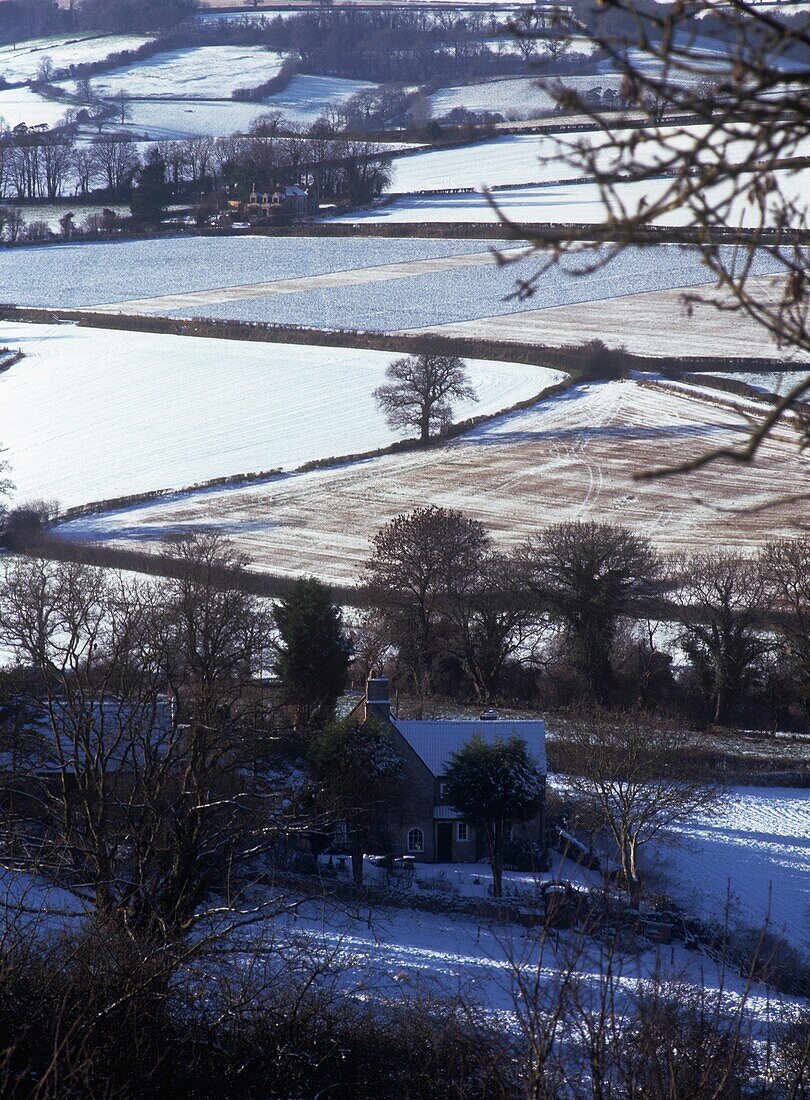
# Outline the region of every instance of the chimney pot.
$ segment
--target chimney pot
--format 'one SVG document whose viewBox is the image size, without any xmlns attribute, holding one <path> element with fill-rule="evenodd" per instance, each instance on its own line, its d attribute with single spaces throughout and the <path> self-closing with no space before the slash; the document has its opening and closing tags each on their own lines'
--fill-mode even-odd
<svg viewBox="0 0 810 1100">
<path fill-rule="evenodd" d="M 390 714 L 389 682 L 387 677 L 368 677 L 366 688 L 366 701 L 365 710 L 367 719 L 370 715 L 374 715 L 384 721 L 388 721 Z"/>
</svg>

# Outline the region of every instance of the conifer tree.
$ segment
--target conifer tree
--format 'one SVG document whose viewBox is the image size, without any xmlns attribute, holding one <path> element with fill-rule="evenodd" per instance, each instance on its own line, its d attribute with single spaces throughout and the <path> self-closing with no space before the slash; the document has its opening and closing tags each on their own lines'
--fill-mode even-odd
<svg viewBox="0 0 810 1100">
<path fill-rule="evenodd" d="M 273 667 L 284 688 L 286 702 L 295 707 L 297 728 L 319 725 L 332 715 L 337 700 L 345 685 L 347 668 L 351 655 L 351 647 L 343 626 L 341 609 L 333 601 L 330 588 L 315 578 L 298 578 L 288 597 L 280 601 L 274 611 L 275 623 L 279 633 L 278 654 Z"/>
</svg>

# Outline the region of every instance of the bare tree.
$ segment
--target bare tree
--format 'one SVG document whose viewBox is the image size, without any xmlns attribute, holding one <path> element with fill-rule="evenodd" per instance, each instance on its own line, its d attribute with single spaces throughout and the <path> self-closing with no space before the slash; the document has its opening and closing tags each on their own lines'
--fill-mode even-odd
<svg viewBox="0 0 810 1100">
<path fill-rule="evenodd" d="M 210 911 L 210 891 L 228 888 L 235 868 L 273 844 L 272 792 L 251 762 L 251 740 L 244 735 L 255 727 L 255 715 L 246 710 L 246 693 L 266 639 L 267 620 L 246 595 L 223 587 L 222 575 L 238 563 L 229 549 L 212 537 L 181 542 L 175 550 L 177 580 L 165 583 L 133 581 L 80 565 L 22 561 L 9 567 L 0 600 L 2 638 L 35 673 L 27 694 L 34 746 L 14 776 L 18 797 L 6 827 L 5 843 L 23 865 L 32 863 L 75 892 L 106 926 L 118 933 L 152 942 L 181 938 Z"/>
<path fill-rule="evenodd" d="M 801 677 L 801 692 L 805 707 L 810 710 L 810 536 L 806 535 L 793 539 L 781 539 L 767 545 L 761 556 L 761 567 L 764 583 L 777 620 L 779 631 L 785 639 L 789 655 L 799 668 Z"/>
<path fill-rule="evenodd" d="M 378 610 L 387 627 L 389 641 L 397 647 L 400 660 L 410 676 L 421 708 L 430 692 L 441 661 L 448 653 L 448 635 L 451 629 L 448 614 L 452 592 L 468 588 L 478 573 L 481 557 L 489 551 L 490 539 L 479 522 L 464 517 L 460 512 L 429 506 L 398 516 L 382 529 L 374 539 L 372 556 L 366 565 L 364 590 L 367 601 Z"/>
<path fill-rule="evenodd" d="M 601 705 L 610 702 L 614 678 L 611 659 L 619 617 L 629 611 L 633 600 L 648 594 L 660 571 L 660 562 L 648 540 L 621 527 L 591 522 L 568 522 L 553 525 L 524 545 L 521 554 L 536 601 L 562 624 L 573 666 L 585 677 L 592 695 Z"/>
<path fill-rule="evenodd" d="M 465 570 L 454 572 L 449 580 L 447 615 L 452 627 L 449 638 L 449 651 L 456 656 L 467 674 L 479 699 L 487 703 L 500 694 L 503 675 L 509 661 L 525 661 L 530 657 L 547 625 L 546 618 L 527 597 L 528 586 L 524 562 L 516 555 L 502 554 L 491 550 L 481 554 L 476 571 Z"/>
<path fill-rule="evenodd" d="M 690 658 L 700 677 L 714 722 L 723 722 L 751 682 L 758 660 L 772 644 L 763 634 L 763 617 L 767 607 L 767 595 L 763 573 L 757 561 L 732 553 L 714 551 L 701 554 L 673 558 L 669 563 L 668 584 L 671 599 L 681 625 L 679 643 Z"/>
<path fill-rule="evenodd" d="M 463 360 L 455 356 L 424 354 L 417 357 L 404 357 L 391 362 L 386 372 L 388 383 L 376 389 L 374 395 L 392 428 L 418 428 L 421 441 L 426 442 L 435 428 L 444 429 L 450 422 L 452 411 L 449 399 L 476 400 L 476 393 L 470 383 Z"/>
<path fill-rule="evenodd" d="M 114 195 L 118 194 L 129 186 L 139 166 L 139 160 L 136 148 L 132 142 L 113 139 L 97 139 L 92 145 L 92 154 L 97 173 L 104 181 L 109 192 Z"/>
<path fill-rule="evenodd" d="M 113 97 L 112 102 L 115 108 L 116 117 L 120 125 L 124 125 L 131 117 L 132 113 L 129 104 L 129 98 L 125 90 L 121 88 Z"/>
<path fill-rule="evenodd" d="M 641 889 L 639 852 L 652 841 L 662 839 L 666 831 L 698 812 L 709 812 L 718 804 L 719 792 L 715 786 L 690 775 L 687 758 L 688 740 L 682 732 L 643 714 L 631 713 L 618 718 L 593 718 L 576 721 L 568 736 L 578 755 L 577 764 L 568 776 L 570 788 L 584 796 L 595 813 L 594 827 L 605 829 L 615 848 L 632 905 L 639 902 Z"/>
<path fill-rule="evenodd" d="M 575 89 L 545 85 L 562 109 L 591 118 L 596 134 L 560 138 L 555 156 L 598 185 L 605 217 L 584 247 L 576 230 L 532 235 L 532 245 L 545 256 L 536 270 L 519 281 L 519 294 L 532 294 L 541 272 L 573 249 L 580 265 L 590 270 L 609 264 L 626 246 L 659 244 L 661 224 L 678 225 L 681 238 L 696 246 L 715 286 L 684 294 L 687 310 L 700 301 L 750 318 L 772 335 L 776 344 L 793 353 L 810 353 L 807 264 L 808 192 L 801 146 L 810 133 L 809 84 L 810 17 L 802 11 L 782 11 L 741 0 L 717 5 L 707 0 L 691 4 L 656 5 L 632 0 L 608 0 L 600 5 L 576 4 L 558 13 L 572 39 L 589 39 L 620 75 L 622 100 L 645 117 L 647 124 L 617 127 L 614 115 L 602 111 Z M 753 425 L 745 445 L 707 450 L 695 459 L 645 472 L 644 476 L 694 468 L 722 455 L 741 462 L 751 459 L 773 426 L 810 391 L 810 381 L 803 376 Z M 799 442 L 807 442 L 807 420 L 798 418 Z M 763 258 L 776 278 L 757 278 Z M 716 53 L 704 49 L 709 36 L 718 44 Z"/>
</svg>

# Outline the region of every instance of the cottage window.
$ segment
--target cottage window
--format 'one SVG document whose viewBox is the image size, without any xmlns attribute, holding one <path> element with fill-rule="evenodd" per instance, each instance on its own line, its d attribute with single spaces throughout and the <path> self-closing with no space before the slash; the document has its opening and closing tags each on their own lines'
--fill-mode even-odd
<svg viewBox="0 0 810 1100">
<path fill-rule="evenodd" d="M 415 827 L 409 830 L 408 835 L 407 846 L 408 852 L 424 852 L 424 834 L 422 829 Z"/>
<path fill-rule="evenodd" d="M 464 843 L 468 841 L 468 826 L 466 822 L 459 821 L 457 824 L 457 831 L 456 835 L 457 841 Z"/>
<path fill-rule="evenodd" d="M 448 782 L 440 782 L 440 798 L 447 798 Z"/>
</svg>

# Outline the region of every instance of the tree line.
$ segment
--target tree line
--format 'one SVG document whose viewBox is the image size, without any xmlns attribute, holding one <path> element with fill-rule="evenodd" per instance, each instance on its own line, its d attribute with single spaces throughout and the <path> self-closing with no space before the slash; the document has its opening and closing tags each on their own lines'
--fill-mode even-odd
<svg viewBox="0 0 810 1100">
<path fill-rule="evenodd" d="M 749 723 L 771 729 L 783 724 L 806 729 L 810 712 L 810 537 L 775 539 L 754 556 L 721 549 L 661 555 L 645 537 L 618 525 L 577 521 L 552 524 L 509 551 L 499 550 L 481 522 L 450 509 L 430 507 L 397 517 L 378 532 L 364 574 L 362 592 L 367 609 L 358 641 L 358 656 L 371 669 L 388 660 L 402 684 L 424 706 L 435 692 L 480 700 L 530 701 L 547 706 L 640 707 L 702 723 Z"/>
<path fill-rule="evenodd" d="M 193 209 L 198 225 L 222 209 L 228 196 L 245 200 L 254 184 L 271 190 L 277 183 L 299 183 L 316 186 L 321 200 L 354 206 L 369 202 L 385 188 L 390 176 L 390 159 L 376 142 L 343 138 L 326 127 L 313 127 L 309 136 L 300 138 L 277 132 L 274 118 L 261 120 L 254 134 L 217 139 L 203 138 L 156 142 L 141 156 L 136 143 L 128 137 L 102 137 L 88 144 L 80 143 L 63 131 L 29 132 L 22 134 L 0 134 L 0 197 L 19 203 L 71 199 L 128 202 L 135 220 L 159 224 L 169 204 L 186 202 Z M 26 219 L 27 208 L 0 205 L 0 242 L 15 243 L 47 239 L 54 234 L 48 224 L 35 217 Z M 120 229 L 123 225 L 115 211 L 107 210 L 76 220 L 75 213 L 67 212 L 59 222 L 64 237 Z"/>
<path fill-rule="evenodd" d="M 195 0 L 85 0 L 62 5 L 50 0 L 4 0 L 0 30 L 0 42 L 14 42 L 32 38 L 80 32 L 93 32 L 122 33 L 163 31 L 176 25 L 189 17 L 196 9 Z"/>
</svg>

